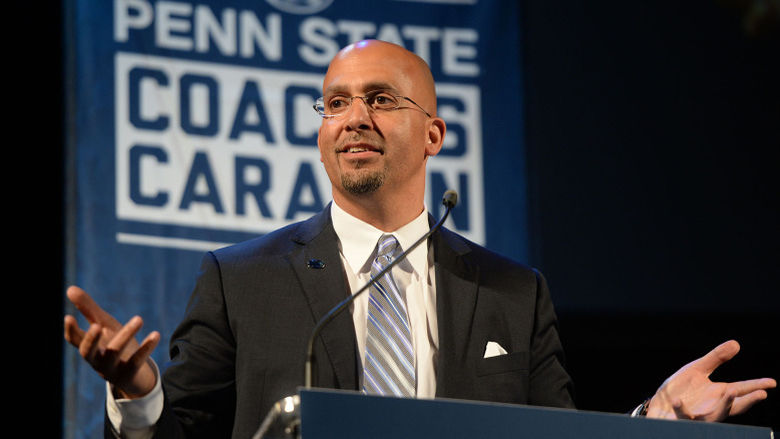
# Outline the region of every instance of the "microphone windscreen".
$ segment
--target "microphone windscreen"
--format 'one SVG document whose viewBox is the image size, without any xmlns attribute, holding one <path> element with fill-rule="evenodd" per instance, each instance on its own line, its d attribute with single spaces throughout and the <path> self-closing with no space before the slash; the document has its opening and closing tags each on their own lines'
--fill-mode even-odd
<svg viewBox="0 0 780 439">
<path fill-rule="evenodd" d="M 458 197 L 458 193 L 454 190 L 446 190 L 443 196 L 442 204 L 447 207 L 453 208 L 457 205 Z"/>
</svg>

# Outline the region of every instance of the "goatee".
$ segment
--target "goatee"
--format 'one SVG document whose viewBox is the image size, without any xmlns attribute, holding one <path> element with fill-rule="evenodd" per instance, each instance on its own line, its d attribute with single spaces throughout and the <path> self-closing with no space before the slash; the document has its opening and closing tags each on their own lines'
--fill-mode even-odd
<svg viewBox="0 0 780 439">
<path fill-rule="evenodd" d="M 384 174 L 377 172 L 368 172 L 364 173 L 358 173 L 361 175 L 341 175 L 341 182 L 344 189 L 352 194 L 359 195 L 373 192 L 379 189 L 384 184 Z"/>
</svg>

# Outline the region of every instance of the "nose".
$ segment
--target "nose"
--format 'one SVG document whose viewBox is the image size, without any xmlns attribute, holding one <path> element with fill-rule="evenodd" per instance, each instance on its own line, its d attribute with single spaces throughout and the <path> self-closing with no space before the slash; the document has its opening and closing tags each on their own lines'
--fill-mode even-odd
<svg viewBox="0 0 780 439">
<path fill-rule="evenodd" d="M 352 98 L 352 101 L 350 107 L 344 117 L 346 118 L 345 122 L 348 128 L 354 130 L 363 130 L 372 129 L 373 125 L 373 121 L 371 115 L 371 110 L 368 105 L 362 97 L 356 96 Z"/>
</svg>

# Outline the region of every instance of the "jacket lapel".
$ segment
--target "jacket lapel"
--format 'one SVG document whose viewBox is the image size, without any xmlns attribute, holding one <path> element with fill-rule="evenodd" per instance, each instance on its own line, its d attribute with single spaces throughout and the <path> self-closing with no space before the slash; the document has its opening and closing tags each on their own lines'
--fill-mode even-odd
<svg viewBox="0 0 780 439">
<path fill-rule="evenodd" d="M 467 244 L 457 235 L 445 229 L 441 229 L 433 237 L 435 263 L 439 354 L 437 366 L 437 383 L 436 397 L 446 397 L 460 393 L 457 389 L 462 377 L 462 371 L 467 359 L 478 290 L 479 269 L 465 257 L 470 250 Z"/>
<path fill-rule="evenodd" d="M 316 323 L 349 294 L 338 250 L 338 240 L 332 225 L 329 207 L 311 219 L 300 224 L 291 239 L 299 246 L 287 258 L 300 281 L 304 295 L 308 302 L 313 321 Z M 318 349 L 315 341 L 315 356 L 314 385 L 335 387 L 352 390 L 357 389 L 357 367 L 355 329 L 348 309 L 324 327 L 319 337 L 325 350 Z M 331 367 L 336 379 L 333 383 L 328 383 L 326 370 L 327 364 Z"/>
<path fill-rule="evenodd" d="M 459 393 L 459 382 L 467 360 L 478 290 L 479 269 L 466 256 L 471 250 L 462 238 L 450 231 L 442 228 L 432 236 L 435 263 L 439 352 L 437 367 L 437 387 L 436 396 L 443 397 Z M 329 207 L 319 214 L 300 224 L 291 238 L 299 247 L 286 256 L 300 282 L 315 324 L 349 294 L 338 250 L 338 240 L 333 228 Z M 324 328 L 319 337 L 324 350 L 315 348 L 319 370 L 315 370 L 315 377 L 320 377 L 319 386 L 330 386 L 326 379 L 328 375 L 322 369 L 329 365 L 335 375 L 334 387 L 354 390 L 358 388 L 357 367 L 357 351 L 354 325 L 350 313 L 345 311 Z"/>
</svg>

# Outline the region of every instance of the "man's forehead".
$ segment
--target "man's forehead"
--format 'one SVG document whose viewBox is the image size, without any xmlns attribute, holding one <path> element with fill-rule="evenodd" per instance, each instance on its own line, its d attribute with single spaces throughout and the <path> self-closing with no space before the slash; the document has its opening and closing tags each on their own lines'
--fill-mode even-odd
<svg viewBox="0 0 780 439">
<path fill-rule="evenodd" d="M 323 91 L 324 96 L 342 93 L 351 93 L 355 92 L 364 93 L 381 90 L 391 92 L 399 92 L 399 88 L 398 85 L 390 81 L 380 80 L 374 80 L 366 79 L 365 81 L 353 82 L 332 82 L 329 84 L 325 84 Z"/>
<path fill-rule="evenodd" d="M 374 90 L 385 90 L 402 95 L 412 94 L 418 95 L 427 93 L 426 88 L 433 88 L 432 79 L 424 61 L 413 53 L 400 46 L 390 43 L 374 40 L 370 40 L 351 45 L 343 49 L 335 56 L 330 65 L 323 82 L 323 95 L 327 96 L 338 93 L 353 94 L 361 94 Z"/>
<path fill-rule="evenodd" d="M 396 62 L 391 58 L 374 59 L 355 57 L 333 61 L 324 79 L 323 86 L 323 93 L 327 95 L 339 92 L 345 92 L 360 93 L 375 90 L 404 91 L 413 85 L 411 80 L 415 73 L 400 62 Z"/>
</svg>

